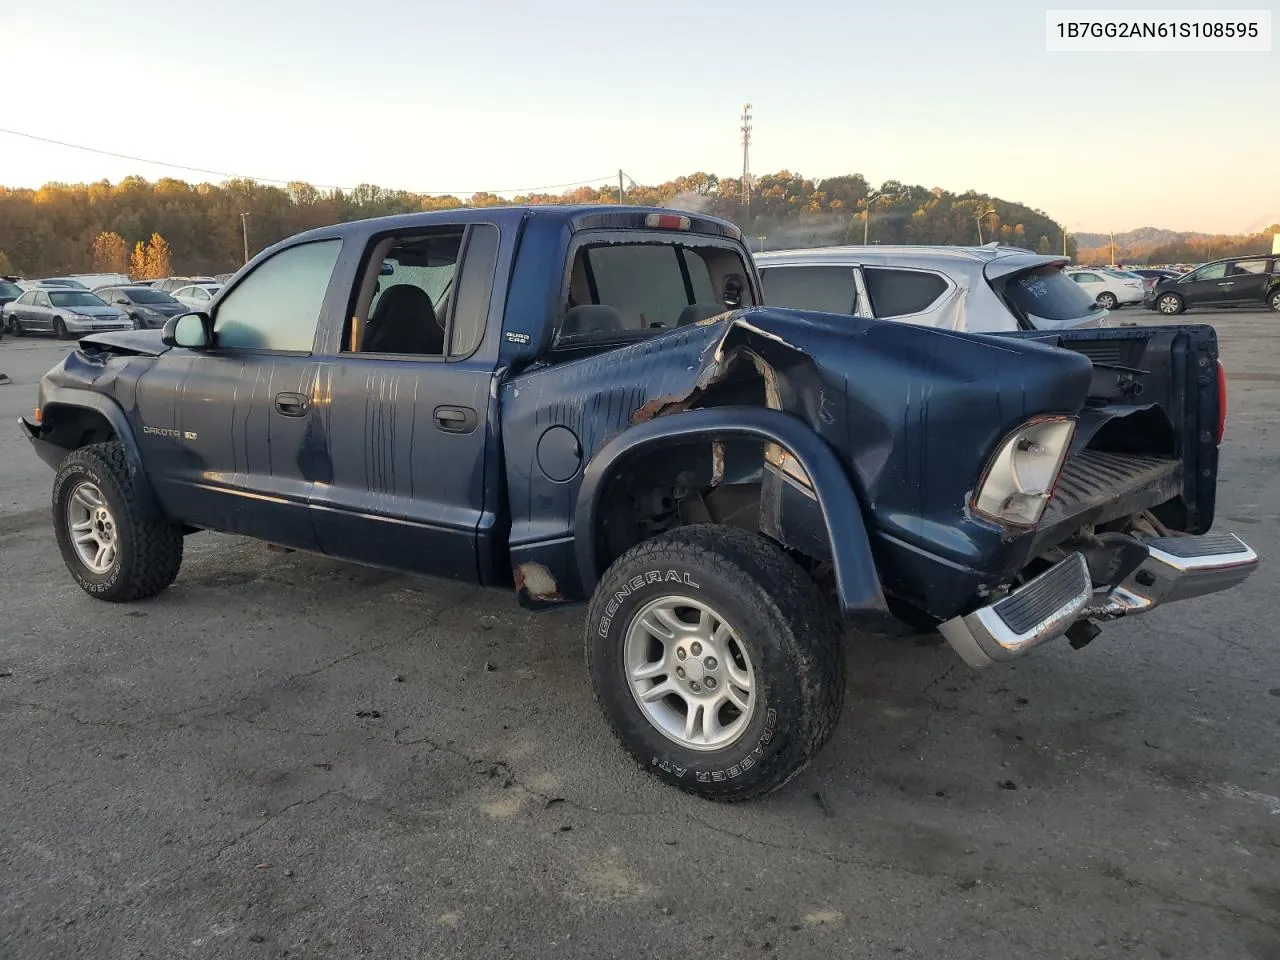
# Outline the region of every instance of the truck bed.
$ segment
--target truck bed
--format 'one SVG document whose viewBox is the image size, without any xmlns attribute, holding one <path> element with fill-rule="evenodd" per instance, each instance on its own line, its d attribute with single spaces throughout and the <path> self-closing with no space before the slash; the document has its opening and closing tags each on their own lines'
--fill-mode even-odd
<svg viewBox="0 0 1280 960">
<path fill-rule="evenodd" d="M 1056 542 L 1064 532 L 1086 523 L 1100 523 L 1126 516 L 1157 505 L 1177 496 L 1182 488 L 1182 464 L 1178 459 L 1113 453 L 1085 449 L 1070 457 L 1064 467 L 1037 531 L 1037 544 Z"/>
</svg>

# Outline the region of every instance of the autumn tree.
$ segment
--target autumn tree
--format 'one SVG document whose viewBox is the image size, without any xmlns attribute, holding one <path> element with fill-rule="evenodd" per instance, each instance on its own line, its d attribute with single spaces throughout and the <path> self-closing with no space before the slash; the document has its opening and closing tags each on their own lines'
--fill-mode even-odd
<svg viewBox="0 0 1280 960">
<path fill-rule="evenodd" d="M 104 273 L 124 273 L 128 265 L 128 249 L 125 239 L 115 232 L 105 231 L 98 234 L 91 245 L 91 260 L 94 271 Z"/>
<path fill-rule="evenodd" d="M 136 280 L 150 279 L 147 272 L 146 246 L 144 242 L 140 241 L 135 244 L 129 259 L 129 268 L 128 272 L 131 279 Z"/>
<path fill-rule="evenodd" d="M 146 279 L 157 279 L 169 276 L 172 270 L 171 257 L 171 252 L 168 242 L 158 233 L 153 232 L 147 244 L 145 257 Z"/>
</svg>

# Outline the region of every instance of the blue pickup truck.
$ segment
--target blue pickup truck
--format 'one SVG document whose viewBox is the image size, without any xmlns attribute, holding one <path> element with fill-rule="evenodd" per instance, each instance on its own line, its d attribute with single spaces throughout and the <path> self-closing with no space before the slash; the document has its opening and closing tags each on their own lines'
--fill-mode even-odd
<svg viewBox="0 0 1280 960">
<path fill-rule="evenodd" d="M 90 335 L 41 381 L 38 411 L 23 424 L 37 451 L 55 470 L 52 518 L 67 568 L 86 592 L 107 602 L 157 595 L 178 576 L 185 535 L 219 530 L 352 561 L 512 590 L 527 608 L 587 601 L 585 656 L 595 695 L 623 745 L 645 767 L 676 787 L 723 801 L 759 796 L 789 781 L 829 737 L 842 706 L 845 625 L 936 627 L 967 663 L 982 668 L 1062 636 L 1079 648 L 1099 633 L 1098 623 L 1237 584 L 1257 567 L 1257 555 L 1233 534 L 1210 533 L 1226 397 L 1213 328 L 1193 325 L 979 335 L 765 306 L 751 257 L 734 225 L 690 213 L 616 206 L 533 206 L 436 212 L 346 223 L 301 234 L 262 252 L 225 286 L 206 312 L 172 318 L 163 330 Z"/>
</svg>

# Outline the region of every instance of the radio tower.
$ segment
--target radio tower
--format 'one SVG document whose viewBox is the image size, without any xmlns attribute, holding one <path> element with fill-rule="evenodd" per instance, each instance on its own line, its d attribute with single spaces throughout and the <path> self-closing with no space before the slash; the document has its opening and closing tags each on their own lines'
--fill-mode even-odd
<svg viewBox="0 0 1280 960">
<path fill-rule="evenodd" d="M 749 150 L 752 126 L 751 125 L 751 103 L 745 103 L 742 110 L 741 123 L 743 158 L 742 189 L 742 202 L 745 211 L 749 213 L 751 198 L 751 178 L 749 162 Z"/>
</svg>

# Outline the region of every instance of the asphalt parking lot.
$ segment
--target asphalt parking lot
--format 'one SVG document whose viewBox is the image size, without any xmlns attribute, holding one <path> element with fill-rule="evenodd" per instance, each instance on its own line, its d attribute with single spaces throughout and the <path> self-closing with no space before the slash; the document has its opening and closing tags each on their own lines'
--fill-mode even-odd
<svg viewBox="0 0 1280 960">
<path fill-rule="evenodd" d="M 1231 383 L 1216 529 L 1237 531 L 1263 555 L 1265 568 L 1240 589 L 1112 625 L 1082 652 L 1061 643 L 1005 668 L 974 674 L 943 645 L 851 636 L 847 706 L 836 736 L 812 767 L 777 796 L 748 805 L 718 806 L 668 790 L 630 764 L 598 715 L 582 666 L 580 610 L 526 615 L 508 594 L 393 575 L 213 534 L 192 536 L 179 581 L 156 600 L 118 607 L 90 600 L 66 575 L 49 526 L 49 472 L 18 436 L 15 419 L 35 404 L 37 380 L 69 346 L 36 338 L 0 341 L 0 450 L 0 958 L 596 957 L 1280 958 L 1280 648 L 1273 558 L 1280 556 L 1280 314 L 1238 311 L 1183 317 L 1217 324 Z"/>
</svg>

